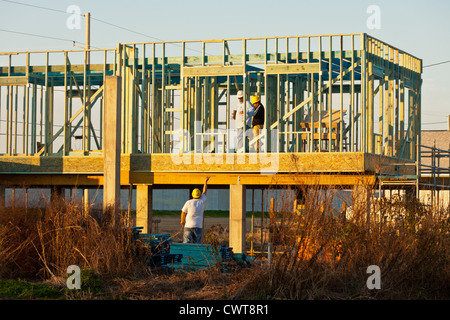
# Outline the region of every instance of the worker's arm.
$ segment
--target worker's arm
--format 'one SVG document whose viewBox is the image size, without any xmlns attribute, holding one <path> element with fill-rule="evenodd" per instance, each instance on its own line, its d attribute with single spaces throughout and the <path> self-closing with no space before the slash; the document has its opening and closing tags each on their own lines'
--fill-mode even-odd
<svg viewBox="0 0 450 320">
<path fill-rule="evenodd" d="M 204 193 L 206 197 L 207 191 L 207 183 L 210 178 L 211 177 L 206 177 L 203 188 L 203 195 Z"/>
<path fill-rule="evenodd" d="M 184 226 L 186 222 L 186 212 L 182 211 L 181 214 L 181 220 L 180 224 L 184 227 Z"/>
</svg>

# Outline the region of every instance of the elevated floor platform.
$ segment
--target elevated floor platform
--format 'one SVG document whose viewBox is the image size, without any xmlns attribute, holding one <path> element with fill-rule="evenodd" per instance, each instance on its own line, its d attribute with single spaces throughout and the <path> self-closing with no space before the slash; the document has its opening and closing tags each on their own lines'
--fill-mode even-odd
<svg viewBox="0 0 450 320">
<path fill-rule="evenodd" d="M 227 186 L 231 184 L 238 184 L 258 186 L 284 185 L 308 185 L 349 186 L 375 183 L 377 174 L 381 168 L 392 168 L 391 164 L 399 161 L 390 157 L 357 152 L 350 153 L 328 153 L 224 154 L 185 154 L 181 156 L 176 154 L 128 155 L 122 154 L 120 168 L 120 185 L 125 186 L 143 184 L 158 187 L 172 187 L 202 184 L 205 175 L 214 176 L 210 183 L 217 186 Z M 101 152 L 87 156 L 78 155 L 60 156 L 0 156 L 0 178 L 5 186 L 103 186 L 104 158 Z M 415 168 L 405 166 L 403 175 L 414 174 L 406 171 Z"/>
</svg>

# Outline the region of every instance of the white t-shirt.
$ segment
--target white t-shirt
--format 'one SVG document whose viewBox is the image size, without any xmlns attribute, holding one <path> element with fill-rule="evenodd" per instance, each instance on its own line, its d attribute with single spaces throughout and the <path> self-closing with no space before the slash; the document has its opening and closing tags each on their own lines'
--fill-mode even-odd
<svg viewBox="0 0 450 320">
<path fill-rule="evenodd" d="M 242 103 L 238 102 L 236 110 L 236 128 L 243 128 L 243 119 L 244 113 L 243 115 L 244 109 L 244 103 Z M 247 100 L 245 100 L 247 105 L 246 108 L 246 112 L 247 114 L 246 119 L 246 123 L 247 127 L 251 127 L 252 116 L 253 116 L 255 109 L 253 105 Z M 239 113 L 242 112 L 242 114 Z"/>
<path fill-rule="evenodd" d="M 187 201 L 182 208 L 182 212 L 186 212 L 186 221 L 185 228 L 203 228 L 203 221 L 204 207 L 206 200 L 206 195 L 202 193 L 199 199 L 192 199 Z"/>
</svg>

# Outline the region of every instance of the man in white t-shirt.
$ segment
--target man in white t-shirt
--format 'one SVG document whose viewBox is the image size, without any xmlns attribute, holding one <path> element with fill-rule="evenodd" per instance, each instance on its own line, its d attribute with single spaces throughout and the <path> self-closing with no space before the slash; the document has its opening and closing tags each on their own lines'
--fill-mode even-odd
<svg viewBox="0 0 450 320">
<path fill-rule="evenodd" d="M 247 139 L 251 139 L 251 125 L 252 117 L 254 113 L 255 108 L 250 101 L 246 100 L 245 113 L 246 111 L 245 122 L 245 128 L 244 125 L 244 98 L 243 91 L 239 90 L 237 94 L 238 99 L 238 103 L 235 111 L 232 116 L 232 120 L 236 120 L 235 128 L 236 126 L 236 152 L 244 152 L 243 148 L 245 143 L 244 136 L 244 132 Z"/>
<path fill-rule="evenodd" d="M 192 193 L 193 199 L 188 200 L 184 205 L 181 211 L 181 224 L 184 228 L 183 239 L 183 243 L 190 243 L 192 242 L 197 243 L 201 243 L 203 223 L 204 209 L 206 200 L 207 184 L 209 177 L 206 177 L 203 188 L 203 192 L 202 194 L 198 188 L 194 189 Z"/>
</svg>

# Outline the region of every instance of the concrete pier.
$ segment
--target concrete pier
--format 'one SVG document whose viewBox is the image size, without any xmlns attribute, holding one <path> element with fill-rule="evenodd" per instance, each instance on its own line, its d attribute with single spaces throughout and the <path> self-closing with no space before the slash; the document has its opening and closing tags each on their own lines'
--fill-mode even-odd
<svg viewBox="0 0 450 320">
<path fill-rule="evenodd" d="M 142 232 L 145 233 L 152 233 L 152 208 L 153 206 L 152 187 L 148 185 L 136 185 L 136 226 L 143 227 Z"/>
<path fill-rule="evenodd" d="M 120 136 L 121 132 L 121 77 L 113 76 L 107 76 L 105 82 L 104 132 L 103 150 L 104 159 L 103 163 L 104 167 L 104 175 L 103 206 L 104 210 L 109 209 L 116 210 L 120 204 L 120 188 L 121 148 L 120 144 L 121 138 Z"/>
<path fill-rule="evenodd" d="M 239 184 L 230 185 L 230 205 L 229 242 L 229 246 L 233 248 L 233 253 L 245 253 L 246 251 L 245 239 L 246 227 L 246 186 Z"/>
</svg>

